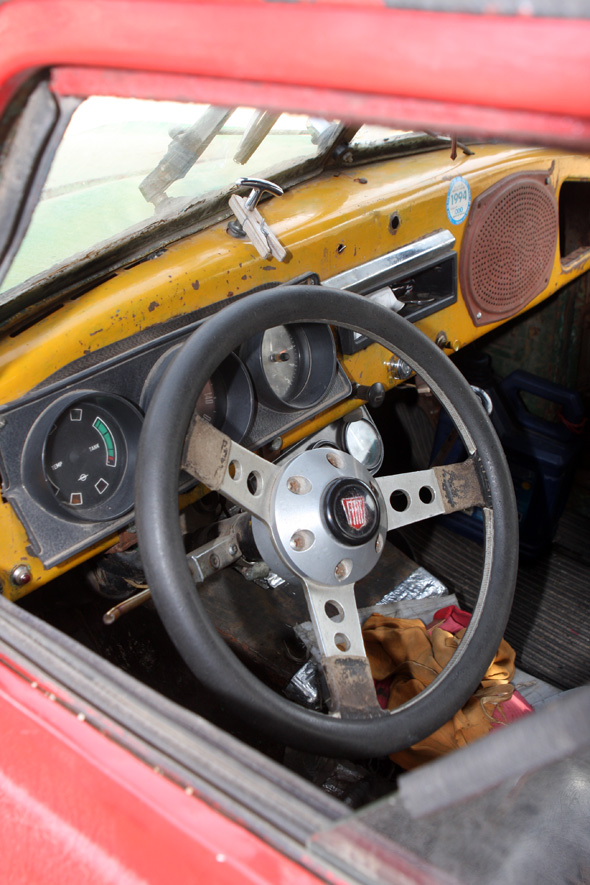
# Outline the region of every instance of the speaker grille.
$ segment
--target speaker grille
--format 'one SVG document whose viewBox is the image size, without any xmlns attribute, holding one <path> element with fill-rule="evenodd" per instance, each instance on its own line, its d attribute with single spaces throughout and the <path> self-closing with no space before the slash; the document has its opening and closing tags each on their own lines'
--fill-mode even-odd
<svg viewBox="0 0 590 885">
<path fill-rule="evenodd" d="M 462 245 L 459 268 L 461 289 L 474 324 L 478 326 L 510 317 L 519 311 L 544 290 L 549 281 L 555 258 L 558 232 L 558 212 L 557 203 L 546 172 L 511 175 L 489 188 L 474 201 Z"/>
</svg>

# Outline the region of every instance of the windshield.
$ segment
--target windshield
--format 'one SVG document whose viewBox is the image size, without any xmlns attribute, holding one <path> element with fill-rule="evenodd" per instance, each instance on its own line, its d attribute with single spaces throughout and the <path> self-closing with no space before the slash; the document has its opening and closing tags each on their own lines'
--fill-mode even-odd
<svg viewBox="0 0 590 885">
<path fill-rule="evenodd" d="M 195 203 L 228 191 L 240 177 L 271 178 L 325 154 L 343 127 L 338 123 L 291 114 L 273 114 L 249 108 L 226 109 L 188 103 L 93 97 L 83 102 L 74 114 L 57 151 L 33 218 L 0 291 L 4 292 L 49 269 L 102 244 L 145 227 L 158 218 L 174 214 Z"/>
<path fill-rule="evenodd" d="M 1 302 L 8 303 L 29 287 L 39 284 L 49 271 L 55 272 L 118 246 L 122 241 L 198 206 L 201 226 L 218 219 L 227 209 L 226 198 L 241 177 L 277 180 L 284 188 L 318 171 L 339 140 L 346 139 L 348 154 L 370 157 L 374 150 L 419 135 L 373 125 L 346 126 L 340 122 L 287 113 L 276 113 L 248 108 L 223 108 L 202 104 L 93 96 L 81 103 L 74 113 L 56 153 L 30 223 L 6 277 L 0 283 Z"/>
</svg>

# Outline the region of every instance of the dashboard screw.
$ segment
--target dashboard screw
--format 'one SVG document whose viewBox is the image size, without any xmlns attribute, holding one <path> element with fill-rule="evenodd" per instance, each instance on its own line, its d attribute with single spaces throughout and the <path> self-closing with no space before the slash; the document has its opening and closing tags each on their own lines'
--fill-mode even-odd
<svg viewBox="0 0 590 885">
<path fill-rule="evenodd" d="M 314 534 L 310 531 L 302 528 L 301 530 L 297 531 L 291 536 L 290 545 L 293 550 L 300 552 L 307 550 L 312 546 L 315 540 Z"/>
<path fill-rule="evenodd" d="M 32 575 L 30 567 L 25 564 L 19 564 L 21 565 L 14 566 L 10 574 L 10 580 L 13 585 L 17 587 L 22 587 L 27 585 L 32 579 Z"/>
<path fill-rule="evenodd" d="M 336 566 L 334 572 L 335 576 L 337 580 L 342 581 L 349 577 L 351 573 L 352 569 L 352 563 L 350 559 L 342 559 Z"/>
<path fill-rule="evenodd" d="M 394 380 L 404 381 L 410 378 L 413 373 L 413 369 L 404 361 L 397 356 L 393 356 L 388 363 L 388 370 Z"/>
<path fill-rule="evenodd" d="M 209 560 L 210 564 L 213 569 L 218 569 L 220 566 L 220 560 L 218 555 L 216 554 L 211 554 L 209 558 Z"/>
</svg>

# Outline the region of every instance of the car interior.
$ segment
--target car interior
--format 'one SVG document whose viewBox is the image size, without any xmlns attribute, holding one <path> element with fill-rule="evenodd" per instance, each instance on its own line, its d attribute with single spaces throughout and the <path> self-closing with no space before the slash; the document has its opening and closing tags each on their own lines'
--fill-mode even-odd
<svg viewBox="0 0 590 885">
<path fill-rule="evenodd" d="M 585 881 L 590 874 L 588 717 L 590 468 L 587 417 L 590 392 L 590 157 L 561 148 L 481 140 L 251 108 L 66 93 L 57 81 L 40 77 L 22 88 L 3 123 L 3 170 L 29 165 L 30 194 L 12 209 L 22 234 L 0 265 L 1 639 L 76 697 L 86 717 L 180 784 L 212 803 L 316 871 L 324 864 L 356 881 L 392 882 L 420 858 L 422 880 L 513 882 Z M 388 710 L 370 652 L 365 624 L 371 618 L 419 619 L 431 626 L 451 604 L 472 617 L 447 666 L 413 698 Z M 516 653 L 512 685 L 534 712 L 505 725 L 478 696 L 489 736 L 408 762 L 408 750 L 447 723 L 475 694 L 503 637 Z"/>
</svg>

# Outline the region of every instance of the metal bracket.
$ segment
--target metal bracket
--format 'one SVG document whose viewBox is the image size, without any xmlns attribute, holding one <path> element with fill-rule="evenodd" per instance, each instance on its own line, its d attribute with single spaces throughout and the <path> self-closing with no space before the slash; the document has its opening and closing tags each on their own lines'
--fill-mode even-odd
<svg viewBox="0 0 590 885">
<path fill-rule="evenodd" d="M 282 245 L 276 236 L 268 227 L 265 221 L 256 208 L 250 210 L 246 206 L 247 199 L 236 195 L 232 195 L 229 200 L 229 205 L 246 234 L 262 258 L 267 259 L 272 257 L 281 262 L 287 257 L 287 251 Z"/>
<path fill-rule="evenodd" d="M 234 194 L 229 197 L 229 205 L 238 222 L 231 222 L 228 226 L 228 232 L 235 237 L 248 236 L 262 258 L 267 259 L 273 257 L 280 262 L 285 261 L 287 252 L 258 211 L 257 204 L 263 193 L 268 192 L 278 196 L 283 194 L 282 188 L 272 182 L 261 179 L 252 179 L 244 178 L 237 181 L 238 186 L 251 186 L 252 190 L 246 198 Z"/>
</svg>

